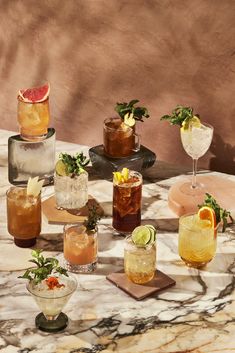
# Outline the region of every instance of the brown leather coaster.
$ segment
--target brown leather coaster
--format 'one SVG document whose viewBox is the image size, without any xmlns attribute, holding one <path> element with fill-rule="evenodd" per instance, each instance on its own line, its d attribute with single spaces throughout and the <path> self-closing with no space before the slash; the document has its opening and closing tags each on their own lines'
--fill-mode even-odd
<svg viewBox="0 0 235 353">
<path fill-rule="evenodd" d="M 124 272 L 123 270 L 109 274 L 106 278 L 118 287 L 137 300 L 141 300 L 155 293 L 163 290 L 175 285 L 176 284 L 175 280 L 174 280 L 162 272 L 158 270 L 156 270 L 154 278 L 146 284 L 140 285 L 141 284 L 136 284 L 130 281 Z"/>
<path fill-rule="evenodd" d="M 42 202 L 42 211 L 44 215 L 45 215 L 47 219 L 49 224 L 61 224 L 74 223 L 83 222 L 86 218 L 87 220 L 88 212 L 88 206 L 96 205 L 98 208 L 98 213 L 99 213 L 101 217 L 104 213 L 104 212 L 102 208 L 98 202 L 90 195 L 89 196 L 87 205 L 80 209 L 64 210 L 57 210 L 56 205 L 55 197 L 54 195 Z"/>
</svg>

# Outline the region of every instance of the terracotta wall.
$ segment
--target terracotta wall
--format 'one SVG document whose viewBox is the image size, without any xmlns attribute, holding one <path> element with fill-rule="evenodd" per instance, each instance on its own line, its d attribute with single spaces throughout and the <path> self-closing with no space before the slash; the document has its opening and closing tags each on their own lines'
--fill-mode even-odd
<svg viewBox="0 0 235 353">
<path fill-rule="evenodd" d="M 82 144 L 93 145 L 100 144 L 102 140 L 102 122 L 104 118 L 113 114 L 113 108 L 116 102 L 136 98 L 140 99 L 142 104 L 148 107 L 151 113 L 151 118 L 139 126 L 143 144 L 154 150 L 160 159 L 177 163 L 191 163 L 181 145 L 178 128 L 159 121 L 160 116 L 171 111 L 177 104 L 192 105 L 201 116 L 215 127 L 215 134 L 210 151 L 200 162 L 201 167 L 209 165 L 216 170 L 235 172 L 235 144 L 234 140 L 235 120 L 235 1 L 231 0 L 66 0 L 27 0 L 15 1 L 1 0 L 0 5 L 1 19 L 0 28 L 1 92 L 0 99 L 0 128 L 17 130 L 16 115 L 16 98 L 18 89 L 37 85 L 47 80 L 52 84 L 50 97 L 52 124 L 57 129 L 57 138 Z"/>
</svg>

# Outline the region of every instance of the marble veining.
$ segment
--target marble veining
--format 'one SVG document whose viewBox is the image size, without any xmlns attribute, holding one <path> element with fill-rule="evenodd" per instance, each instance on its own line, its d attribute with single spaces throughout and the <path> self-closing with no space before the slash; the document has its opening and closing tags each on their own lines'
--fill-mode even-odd
<svg viewBox="0 0 235 353">
<path fill-rule="evenodd" d="M 106 274 L 123 268 L 123 238 L 114 235 L 111 228 L 112 198 L 112 182 L 98 179 L 91 170 L 89 185 L 89 191 L 101 204 L 105 211 L 105 216 L 101 221 L 99 227 L 99 265 L 97 271 L 90 275 L 76 275 L 79 285 L 77 290 L 64 310 L 70 318 L 69 325 L 64 332 L 53 334 L 43 333 L 36 329 L 34 321 L 38 308 L 26 290 L 24 281 L 17 278 L 28 265 L 30 249 L 21 249 L 16 247 L 7 231 L 6 219 L 5 193 L 9 185 L 7 179 L 7 138 L 12 133 L 0 130 L 0 240 L 1 246 L 0 269 L 0 353 L 94 353 L 98 352 L 107 353 L 115 352 L 128 353 L 215 353 L 231 353 L 235 351 L 235 237 L 235 230 L 231 227 L 225 234 L 219 234 L 217 253 L 213 261 L 203 270 L 188 269 L 178 256 L 177 242 L 178 220 L 167 205 L 167 193 L 169 188 L 179 177 L 175 176 L 167 179 L 162 178 L 163 170 L 158 173 L 158 162 L 147 174 L 143 188 L 143 223 L 153 223 L 158 229 L 157 252 L 157 267 L 176 280 L 176 286 L 142 301 L 136 301 L 106 280 Z M 46 254 L 55 255 L 63 264 L 63 246 L 62 225 L 48 225 L 46 219 L 43 219 L 42 232 L 36 246 L 46 249 Z M 57 141 L 57 154 L 61 151 L 74 152 L 82 150 L 87 153 L 88 148 Z M 53 186 L 43 188 L 43 199 L 53 194 Z M 234 181 L 235 177 L 214 172 Z M 165 163 L 166 175 L 170 170 Z"/>
</svg>

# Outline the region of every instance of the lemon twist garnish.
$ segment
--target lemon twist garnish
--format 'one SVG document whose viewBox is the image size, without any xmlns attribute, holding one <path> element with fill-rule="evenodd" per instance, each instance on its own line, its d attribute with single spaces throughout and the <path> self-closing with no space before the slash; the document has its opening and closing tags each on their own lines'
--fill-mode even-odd
<svg viewBox="0 0 235 353">
<path fill-rule="evenodd" d="M 121 172 L 113 172 L 114 180 L 117 184 L 124 183 L 122 182 L 127 182 L 129 179 L 129 172 L 130 172 L 128 168 L 123 168 Z"/>
<path fill-rule="evenodd" d="M 193 127 L 200 128 L 201 124 L 200 119 L 196 116 L 194 116 L 190 118 L 187 118 L 183 121 L 181 129 L 184 131 L 188 131 L 189 129 Z"/>
<path fill-rule="evenodd" d="M 35 197 L 36 197 L 40 194 L 44 181 L 45 180 L 42 180 L 38 181 L 39 177 L 37 176 L 38 177 L 31 178 L 31 176 L 28 180 L 27 187 L 27 195 L 31 195 Z"/>
<path fill-rule="evenodd" d="M 135 122 L 134 115 L 133 113 L 126 113 L 124 117 L 124 123 L 130 127 L 133 127 L 134 126 L 136 121 Z"/>
</svg>

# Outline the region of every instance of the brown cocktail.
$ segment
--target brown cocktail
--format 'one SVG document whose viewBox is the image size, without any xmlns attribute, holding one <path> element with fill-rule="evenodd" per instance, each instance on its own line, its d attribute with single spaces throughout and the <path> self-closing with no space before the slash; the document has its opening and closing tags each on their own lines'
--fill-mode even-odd
<svg viewBox="0 0 235 353">
<path fill-rule="evenodd" d="M 15 187 L 11 187 L 7 192 L 7 216 L 8 232 L 14 237 L 14 241 L 17 246 L 22 247 L 28 247 L 33 246 L 36 242 L 36 237 L 38 237 L 41 231 L 41 193 L 36 197 L 32 195 L 27 195 L 27 188 Z"/>
<path fill-rule="evenodd" d="M 134 228 L 141 224 L 141 208 L 142 186 L 142 175 L 135 171 L 129 171 L 125 167 L 122 172 L 123 173 L 117 172 L 114 173 L 113 186 L 113 227 L 119 232 L 123 233 L 127 233 L 132 232 Z"/>
<path fill-rule="evenodd" d="M 133 152 L 139 150 L 139 138 L 135 131 L 135 126 L 131 127 L 124 123 L 120 117 L 115 117 L 113 118 L 109 118 L 104 121 L 103 137 L 104 151 L 106 155 L 114 158 L 118 158 L 130 156 Z M 136 141 L 137 138 L 137 143 Z"/>
</svg>

